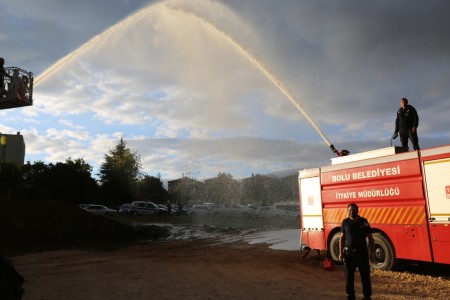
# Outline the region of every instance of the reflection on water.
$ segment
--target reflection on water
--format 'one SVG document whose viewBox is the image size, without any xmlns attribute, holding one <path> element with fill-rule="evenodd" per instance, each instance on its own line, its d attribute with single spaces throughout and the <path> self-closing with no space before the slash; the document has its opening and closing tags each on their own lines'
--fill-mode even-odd
<svg viewBox="0 0 450 300">
<path fill-rule="evenodd" d="M 300 233 L 299 229 L 238 229 L 230 227 L 226 228 L 222 228 L 208 225 L 182 225 L 146 223 L 138 226 L 151 227 L 159 226 L 165 232 L 169 233 L 164 237 L 164 241 L 189 240 L 213 240 L 218 243 L 246 242 L 250 244 L 267 244 L 272 249 L 276 250 L 299 251 L 300 249 Z"/>
</svg>

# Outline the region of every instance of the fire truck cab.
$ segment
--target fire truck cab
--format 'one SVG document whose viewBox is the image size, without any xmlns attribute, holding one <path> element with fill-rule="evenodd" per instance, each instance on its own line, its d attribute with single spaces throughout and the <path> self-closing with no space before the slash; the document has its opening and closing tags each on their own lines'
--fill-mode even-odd
<svg viewBox="0 0 450 300">
<path fill-rule="evenodd" d="M 29 106 L 33 105 L 33 74 L 22 69 L 15 67 L 8 67 L 0 69 L 0 109 L 5 109 Z"/>
<path fill-rule="evenodd" d="M 389 270 L 394 268 L 397 260 L 401 259 L 450 264 L 450 190 L 450 145 L 409 152 L 400 147 L 392 147 L 341 157 L 333 158 L 330 166 L 299 171 L 301 230 L 302 240 L 312 249 L 327 250 L 330 257 L 337 262 L 339 255 L 339 240 L 341 223 L 347 216 L 347 204 L 356 203 L 359 207 L 359 214 L 369 220 L 376 246 L 376 261 L 370 266 L 375 269 Z"/>
</svg>

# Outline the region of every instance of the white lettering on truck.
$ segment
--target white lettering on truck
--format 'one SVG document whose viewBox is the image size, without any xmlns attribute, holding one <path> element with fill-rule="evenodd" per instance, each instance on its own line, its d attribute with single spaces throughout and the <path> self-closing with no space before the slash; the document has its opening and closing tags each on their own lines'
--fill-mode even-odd
<svg viewBox="0 0 450 300">
<path fill-rule="evenodd" d="M 380 197 L 399 196 L 400 194 L 400 189 L 397 187 L 393 188 L 377 189 L 375 189 L 359 191 L 358 193 L 358 197 L 361 198 L 367 198 Z"/>
<path fill-rule="evenodd" d="M 350 174 L 341 174 L 337 175 L 333 175 L 332 178 L 332 182 L 336 182 L 347 181 L 351 179 Z"/>
<path fill-rule="evenodd" d="M 352 174 L 341 174 L 333 175 L 332 178 L 332 182 L 341 182 L 348 181 L 352 179 L 354 180 L 358 180 L 370 178 L 375 178 L 379 177 L 392 176 L 400 175 L 401 173 L 400 167 L 398 164 L 396 167 L 386 168 L 377 168 L 373 170 L 364 171 L 351 173 Z"/>
<path fill-rule="evenodd" d="M 356 197 L 356 192 L 352 192 L 346 191 L 348 192 L 337 192 L 336 195 L 336 199 L 353 199 L 351 198 L 355 199 Z"/>
</svg>

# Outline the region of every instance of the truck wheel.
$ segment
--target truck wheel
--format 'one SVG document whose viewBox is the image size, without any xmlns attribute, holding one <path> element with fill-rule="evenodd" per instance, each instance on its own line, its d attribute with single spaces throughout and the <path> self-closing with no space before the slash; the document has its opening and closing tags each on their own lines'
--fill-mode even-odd
<svg viewBox="0 0 450 300">
<path fill-rule="evenodd" d="M 371 261 L 370 265 L 372 269 L 385 270 L 390 270 L 394 269 L 396 261 L 394 247 L 386 236 L 382 233 L 378 232 L 373 234 L 374 241 L 375 245 L 375 261 L 373 264 Z"/>
<path fill-rule="evenodd" d="M 340 232 L 336 232 L 331 239 L 330 242 L 328 249 L 328 254 L 334 262 L 339 262 L 339 248 Z"/>
</svg>

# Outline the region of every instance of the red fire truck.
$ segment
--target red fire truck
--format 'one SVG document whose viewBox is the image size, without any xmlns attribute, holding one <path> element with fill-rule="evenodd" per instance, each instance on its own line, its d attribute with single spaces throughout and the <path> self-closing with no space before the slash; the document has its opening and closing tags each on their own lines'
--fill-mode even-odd
<svg viewBox="0 0 450 300">
<path fill-rule="evenodd" d="M 439 263 L 450 264 L 450 145 L 409 152 L 400 147 L 390 147 L 362 153 L 333 158 L 331 165 L 318 168 L 299 171 L 299 179 L 302 239 L 311 249 L 326 250 L 333 260 L 338 260 L 340 227 L 343 219 L 347 217 L 347 204 L 356 203 L 359 207 L 359 214 L 367 219 L 371 225 L 376 246 L 376 261 L 370 266 L 375 269 L 389 270 L 394 268 L 398 259 L 403 259 Z"/>
</svg>

